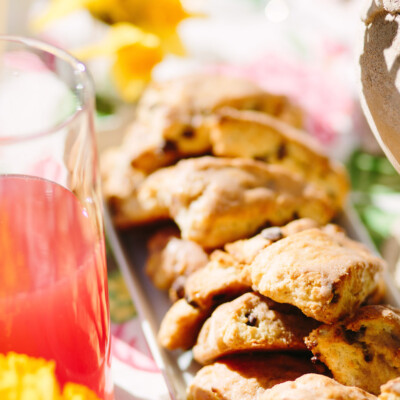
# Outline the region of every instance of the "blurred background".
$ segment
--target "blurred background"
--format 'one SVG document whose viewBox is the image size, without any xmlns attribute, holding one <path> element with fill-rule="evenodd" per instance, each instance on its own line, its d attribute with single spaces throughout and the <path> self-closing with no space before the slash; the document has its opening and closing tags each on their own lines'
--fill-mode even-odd
<svg viewBox="0 0 400 400">
<path fill-rule="evenodd" d="M 353 188 L 352 201 L 378 249 L 388 261 L 400 286 L 399 250 L 400 246 L 400 178 L 380 150 L 365 121 L 358 101 L 358 54 L 362 39 L 360 35 L 361 17 L 365 1 L 360 0 L 196 0 L 38 0 L 0 0 L 0 31 L 10 34 L 34 36 L 69 50 L 88 65 L 96 84 L 97 114 L 96 121 L 100 151 L 119 142 L 124 131 L 124 126 L 132 119 L 136 102 L 149 80 L 161 80 L 198 71 L 213 71 L 249 78 L 272 92 L 286 94 L 303 107 L 305 114 L 305 129 L 322 143 L 329 154 L 345 163 L 351 176 Z"/>
</svg>

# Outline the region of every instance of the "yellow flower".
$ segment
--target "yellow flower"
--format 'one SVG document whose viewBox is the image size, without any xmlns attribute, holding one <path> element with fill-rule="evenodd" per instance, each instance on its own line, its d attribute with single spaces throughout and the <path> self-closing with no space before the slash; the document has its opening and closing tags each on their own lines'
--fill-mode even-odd
<svg viewBox="0 0 400 400">
<path fill-rule="evenodd" d="M 112 77 L 117 88 L 125 101 L 135 101 L 142 91 L 146 83 L 150 80 L 152 68 L 162 60 L 163 54 L 159 38 L 153 34 L 147 33 L 129 23 L 118 23 L 111 26 L 108 35 L 100 42 L 90 46 L 76 50 L 73 54 L 82 60 L 86 61 L 96 57 L 107 56 L 115 57 L 112 69 Z"/>
<path fill-rule="evenodd" d="M 181 21 L 189 16 L 184 9 L 180 0 L 53 0 L 44 14 L 35 20 L 33 25 L 36 30 L 41 30 L 48 24 L 70 13 L 79 9 L 88 9 L 93 15 L 107 23 L 112 24 L 122 22 L 127 22 L 133 24 L 146 31 L 154 33 L 169 44 L 174 42 L 174 45 L 168 45 L 167 50 L 181 55 L 183 50 L 181 43 L 177 39 L 176 30 L 177 26 Z"/>
<path fill-rule="evenodd" d="M 47 10 L 34 24 L 36 29 L 43 29 L 46 25 L 67 14 L 79 9 L 87 9 L 96 17 L 110 24 L 110 30 L 107 36 L 99 43 L 74 51 L 75 56 L 85 61 L 101 56 L 112 57 L 114 61 L 111 72 L 115 85 L 124 101 L 135 101 L 141 93 L 145 85 L 150 80 L 152 68 L 160 62 L 167 53 L 184 55 L 184 49 L 176 29 L 180 21 L 188 16 L 183 7 L 180 0 L 53 0 Z"/>
<path fill-rule="evenodd" d="M 0 400 L 99 400 L 95 394 L 84 386 L 75 384 L 67 383 L 64 388 L 63 394 L 61 396 L 58 383 L 55 374 L 55 363 L 52 361 L 47 361 L 43 359 L 30 357 L 26 355 L 11 353 L 5 355 L 0 355 Z"/>
<path fill-rule="evenodd" d="M 86 0 L 90 2 L 86 6 L 96 17 L 109 23 L 128 22 L 133 24 L 148 32 L 155 34 L 162 40 L 163 51 L 180 55 L 184 54 L 183 46 L 176 32 L 177 26 L 181 21 L 189 16 L 184 9 L 180 0 Z"/>
<path fill-rule="evenodd" d="M 143 29 L 157 34 L 162 37 L 176 30 L 178 23 L 189 16 L 184 9 L 180 0 L 86 0 L 88 9 L 97 17 L 104 20 L 109 23 L 125 22 L 129 22 Z"/>
</svg>

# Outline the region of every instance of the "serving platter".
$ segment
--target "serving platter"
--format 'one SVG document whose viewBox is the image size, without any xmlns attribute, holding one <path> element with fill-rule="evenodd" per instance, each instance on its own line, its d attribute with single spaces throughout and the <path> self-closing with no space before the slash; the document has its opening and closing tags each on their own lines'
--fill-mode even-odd
<svg viewBox="0 0 400 400">
<path fill-rule="evenodd" d="M 144 272 L 144 267 L 147 255 L 146 246 L 147 239 L 154 231 L 154 227 L 139 228 L 122 231 L 117 231 L 113 225 L 109 211 L 105 208 L 105 227 L 109 244 L 126 283 L 131 297 L 138 311 L 141 326 L 153 357 L 165 379 L 172 400 L 185 400 L 187 386 L 200 366 L 193 360 L 191 351 L 167 351 L 158 345 L 156 337 L 162 319 L 171 304 L 167 294 L 155 288 L 150 280 Z M 377 252 L 367 232 L 350 203 L 334 222 L 343 227 L 350 237 L 363 243 L 373 251 Z M 393 283 L 393 279 L 390 275 L 389 271 L 385 271 L 386 293 L 385 303 L 400 307 L 400 293 Z"/>
</svg>

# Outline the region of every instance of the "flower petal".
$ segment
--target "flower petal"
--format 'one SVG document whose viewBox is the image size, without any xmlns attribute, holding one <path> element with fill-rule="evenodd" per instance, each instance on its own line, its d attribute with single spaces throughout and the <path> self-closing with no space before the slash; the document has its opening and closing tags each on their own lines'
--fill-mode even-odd
<svg viewBox="0 0 400 400">
<path fill-rule="evenodd" d="M 141 44 L 141 46 L 152 49 L 156 49 L 160 47 L 160 41 L 158 37 L 150 33 L 145 32 L 139 28 L 129 23 L 118 23 L 111 26 L 109 32 L 102 41 L 94 44 L 74 51 L 75 56 L 83 60 L 101 56 L 109 56 L 113 55 L 122 48 L 128 46 L 136 44 Z"/>
</svg>

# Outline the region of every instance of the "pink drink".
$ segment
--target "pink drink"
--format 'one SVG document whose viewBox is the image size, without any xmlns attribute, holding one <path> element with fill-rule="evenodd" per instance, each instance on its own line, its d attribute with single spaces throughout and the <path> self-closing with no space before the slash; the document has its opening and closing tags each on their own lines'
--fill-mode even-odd
<svg viewBox="0 0 400 400">
<path fill-rule="evenodd" d="M 103 236 L 94 230 L 92 222 L 74 194 L 61 186 L 42 179 L 13 175 L 0 177 L 0 352 L 5 353 L 12 351 L 56 361 L 56 372 L 61 385 L 67 382 L 75 382 L 85 385 L 97 393 L 104 400 L 113 399 L 110 371 L 110 334 L 108 312 L 107 280 Z"/>
</svg>

